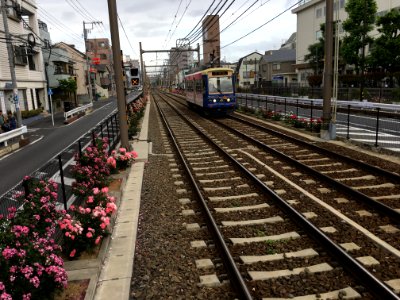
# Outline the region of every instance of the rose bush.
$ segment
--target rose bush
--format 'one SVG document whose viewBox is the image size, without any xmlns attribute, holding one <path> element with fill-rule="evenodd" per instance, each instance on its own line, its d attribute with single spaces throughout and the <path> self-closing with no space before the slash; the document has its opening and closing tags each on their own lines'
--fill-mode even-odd
<svg viewBox="0 0 400 300">
<path fill-rule="evenodd" d="M 100 243 L 103 238 L 109 234 L 108 227 L 110 223 L 110 218 L 112 214 L 118 208 L 115 204 L 115 198 L 108 195 L 108 188 L 106 187 L 101 189 L 95 188 L 92 190 L 93 194 L 86 197 L 84 205 L 76 207 L 72 205 L 69 209 L 70 213 L 66 214 L 63 219 L 59 221 L 59 225 L 64 235 L 64 245 L 63 250 L 66 255 L 72 259 L 79 256 L 83 251 L 90 250 Z"/>
<path fill-rule="evenodd" d="M 79 157 L 79 154 L 75 155 L 76 164 L 72 169 L 72 174 L 75 180 L 72 186 L 73 193 L 78 196 L 84 196 L 90 193 L 91 190 L 95 187 L 103 187 L 108 185 L 108 177 L 110 174 L 109 164 L 107 162 L 108 155 L 107 151 L 108 147 L 108 142 L 106 138 L 96 140 L 96 145 L 87 147 Z"/>
<path fill-rule="evenodd" d="M 130 166 L 134 161 L 136 157 L 137 159 L 137 152 L 133 151 L 128 151 L 124 148 L 120 148 L 117 150 L 112 150 L 111 155 L 108 160 L 109 166 L 114 169 L 119 170 L 123 170 Z"/>
<path fill-rule="evenodd" d="M 22 199 L 23 209 L 18 209 L 14 207 L 8 208 L 8 216 L 0 216 L 0 299 L 51 299 L 51 295 L 57 290 L 64 288 L 67 284 L 67 274 L 63 266 L 64 262 L 60 256 L 61 248 L 53 239 L 56 228 L 56 220 L 65 212 L 56 210 L 57 186 L 54 182 L 47 182 L 26 177 L 24 181 L 27 193 L 18 194 L 17 198 Z"/>
</svg>

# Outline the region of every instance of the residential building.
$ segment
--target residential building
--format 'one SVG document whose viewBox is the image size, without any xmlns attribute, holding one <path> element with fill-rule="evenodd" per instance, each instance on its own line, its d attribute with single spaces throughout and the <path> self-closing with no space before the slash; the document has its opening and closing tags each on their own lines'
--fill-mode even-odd
<svg viewBox="0 0 400 300">
<path fill-rule="evenodd" d="M 308 84 L 307 77 L 313 73 L 310 67 L 304 58 L 308 53 L 308 47 L 318 41 L 322 34 L 320 27 L 321 24 L 325 23 L 326 7 L 326 0 L 304 0 L 299 6 L 291 11 L 297 15 L 297 32 L 296 55 L 296 68 L 298 76 L 298 82 L 304 84 Z M 400 8 L 400 0 L 376 0 L 377 6 L 377 16 L 383 15 L 391 9 L 396 8 Z M 346 0 L 336 0 L 334 3 L 334 20 L 340 20 L 342 23 L 348 16 L 345 10 Z M 345 33 L 342 28 L 339 28 L 339 37 L 342 37 Z M 371 36 L 377 37 L 375 36 L 379 33 L 375 30 L 371 32 Z M 366 50 L 368 54 L 368 46 Z"/>
<path fill-rule="evenodd" d="M 7 22 L 12 39 L 13 50 L 14 54 L 16 80 L 18 91 L 18 100 L 20 110 L 30 110 L 45 107 L 47 101 L 46 84 L 41 46 L 43 45 L 39 38 L 39 32 L 37 16 L 37 6 L 35 0 L 16 1 L 8 0 L 6 1 Z M 13 99 L 13 94 L 10 68 L 6 43 L 0 43 L 0 108 L 4 111 L 15 111 L 15 105 Z M 5 33 L 2 16 L 0 13 L 0 38 L 5 39 Z"/>
<path fill-rule="evenodd" d="M 76 105 L 78 105 L 90 102 L 88 91 L 87 74 L 86 55 L 77 49 L 76 49 L 74 45 L 63 43 L 65 42 L 60 42 L 53 45 L 54 48 L 59 49 L 63 49 L 67 52 L 68 62 L 69 67 L 68 68 L 68 75 L 76 80 L 77 84 L 76 101 L 77 101 Z"/>
<path fill-rule="evenodd" d="M 294 67 L 296 60 L 296 49 L 286 48 L 282 48 L 277 50 L 270 50 L 266 51 L 260 62 L 260 68 L 259 75 L 262 82 L 262 86 L 266 86 L 274 84 L 288 86 L 293 84 L 297 84 L 297 75 Z"/>
<path fill-rule="evenodd" d="M 86 39 L 86 53 L 89 59 L 93 92 L 103 97 L 107 97 L 111 96 L 115 94 L 115 87 L 112 83 L 114 78 L 113 59 L 112 51 L 108 38 L 97 38 L 95 39 Z"/>
<path fill-rule="evenodd" d="M 243 88 L 244 87 L 248 88 L 251 86 L 256 86 L 258 83 L 260 78 L 259 75 L 259 63 L 263 55 L 257 52 L 253 52 L 239 59 L 237 70 L 236 79 L 239 87 Z"/>
</svg>

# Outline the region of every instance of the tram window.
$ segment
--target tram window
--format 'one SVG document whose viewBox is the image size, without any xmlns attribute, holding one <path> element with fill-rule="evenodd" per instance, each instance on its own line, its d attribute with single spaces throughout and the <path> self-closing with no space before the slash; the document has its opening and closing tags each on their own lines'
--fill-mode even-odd
<svg viewBox="0 0 400 300">
<path fill-rule="evenodd" d="M 232 78 L 233 77 L 227 76 L 226 77 L 210 78 L 208 83 L 209 89 L 209 93 L 232 93 L 233 91 Z"/>
<path fill-rule="evenodd" d="M 195 83 L 196 81 L 196 91 L 202 91 L 202 84 L 200 80 L 196 80 Z"/>
</svg>

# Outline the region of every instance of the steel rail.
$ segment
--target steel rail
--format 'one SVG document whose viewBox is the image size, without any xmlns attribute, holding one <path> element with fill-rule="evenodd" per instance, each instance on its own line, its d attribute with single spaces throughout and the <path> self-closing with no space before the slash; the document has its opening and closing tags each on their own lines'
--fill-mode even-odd
<svg viewBox="0 0 400 300">
<path fill-rule="evenodd" d="M 217 123 L 226 129 L 235 133 L 247 140 L 250 141 L 263 149 L 271 152 L 279 157 L 284 159 L 290 162 L 320 178 L 328 182 L 332 185 L 352 195 L 357 201 L 362 202 L 379 211 L 389 217 L 398 224 L 400 221 L 400 213 L 392 208 L 348 186 L 325 174 L 319 172 L 311 167 L 310 167 L 271 147 L 248 135 L 230 127 L 217 120 L 216 121 Z M 366 166 L 375 167 L 364 163 L 358 164 L 362 166 Z M 388 176 L 397 175 L 389 172 Z M 305 146 L 310 146 L 310 144 L 303 142 Z M 356 160 L 351 159 L 352 163 L 355 164 Z M 334 152 L 326 152 L 328 153 L 334 155 Z M 301 141 L 294 138 L 293 141 Z M 258 127 L 263 129 L 263 126 Z M 338 155 L 340 159 L 342 157 Z M 373 167 L 371 170 L 375 170 Z M 385 170 L 379 169 L 383 171 Z"/>
<path fill-rule="evenodd" d="M 350 273 L 363 283 L 377 299 L 387 300 L 392 299 L 400 300 L 400 297 L 395 293 L 384 283 L 377 278 L 365 268 L 356 260 L 334 242 L 318 228 L 309 221 L 300 213 L 296 210 L 287 202 L 279 196 L 263 182 L 252 173 L 243 165 L 211 139 L 203 132 L 190 122 L 190 120 L 174 108 L 180 116 L 198 132 L 220 151 L 220 152 L 225 154 L 227 158 L 246 174 L 250 178 L 269 196 L 276 202 L 278 206 L 292 217 L 292 220 L 304 228 L 317 243 L 322 243 L 325 248 L 337 259 L 341 262 L 343 267 Z M 170 103 L 166 102 L 172 107 L 173 107 Z"/>
<path fill-rule="evenodd" d="M 284 133 L 276 131 L 270 128 L 265 127 L 259 124 L 252 123 L 249 121 L 237 116 L 233 115 L 228 117 L 241 122 L 242 122 L 250 126 L 267 131 L 272 134 L 282 137 L 287 140 L 295 142 L 301 145 L 306 146 L 323 153 L 335 156 L 357 166 L 361 166 L 367 169 L 380 174 L 394 180 L 400 181 L 400 174 L 394 173 L 380 168 L 352 158 L 323 148 L 318 146 L 288 135 Z"/>
<path fill-rule="evenodd" d="M 201 206 L 206 214 L 208 223 L 207 225 L 217 243 L 216 242 L 217 246 L 220 250 L 224 263 L 224 265 L 230 274 L 233 281 L 232 285 L 239 295 L 241 299 L 253 299 L 246 285 L 242 276 L 239 271 L 233 258 L 228 248 L 216 222 L 212 215 L 212 214 L 207 205 L 206 201 L 202 195 L 199 187 L 196 182 L 184 157 L 184 156 L 179 147 L 175 135 L 171 129 L 168 121 L 156 100 L 155 102 L 159 112 L 173 142 L 183 165 L 199 198 Z M 189 123 L 187 119 L 183 118 L 187 124 L 198 131 L 198 129 Z M 163 97 L 160 95 L 158 96 L 167 103 Z M 175 110 L 176 114 L 178 112 Z"/>
</svg>

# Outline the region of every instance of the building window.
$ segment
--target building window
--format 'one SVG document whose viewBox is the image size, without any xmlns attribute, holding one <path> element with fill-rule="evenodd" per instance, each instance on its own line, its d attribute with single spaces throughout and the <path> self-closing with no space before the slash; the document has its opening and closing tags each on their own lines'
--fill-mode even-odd
<svg viewBox="0 0 400 300">
<path fill-rule="evenodd" d="M 322 35 L 322 31 L 321 30 L 317 30 L 319 31 L 316 31 L 316 40 L 317 40 L 323 37 Z"/>
<path fill-rule="evenodd" d="M 321 18 L 322 14 L 322 8 L 318 8 L 316 11 L 316 18 Z"/>
<path fill-rule="evenodd" d="M 345 0 L 340 0 L 340 9 L 344 8 L 345 6 Z"/>
<path fill-rule="evenodd" d="M 20 65 L 27 65 L 28 63 L 27 55 L 26 50 L 27 49 L 23 46 L 14 46 L 15 64 Z"/>
<path fill-rule="evenodd" d="M 267 71 L 267 66 L 268 65 L 264 64 L 262 66 L 262 71 L 265 72 Z"/>
<path fill-rule="evenodd" d="M 36 51 L 30 47 L 28 47 L 27 50 L 27 54 L 29 69 L 32 70 L 36 70 L 36 68 L 35 64 L 38 53 L 37 51 Z"/>
<path fill-rule="evenodd" d="M 277 71 L 275 70 L 280 70 L 281 68 L 280 64 L 278 63 L 274 63 L 272 66 L 272 70 Z"/>
<path fill-rule="evenodd" d="M 20 20 L 19 12 L 20 14 L 19 8 L 16 3 L 15 1 L 11 0 L 6 0 L 6 4 L 7 8 L 6 13 L 7 11 L 7 16 L 17 21 L 21 21 Z"/>
<path fill-rule="evenodd" d="M 100 59 L 103 60 L 107 60 L 107 55 L 102 53 L 101 55 L 100 53 Z"/>
<path fill-rule="evenodd" d="M 98 42 L 98 46 L 104 48 L 105 46 L 105 42 Z"/>
</svg>

